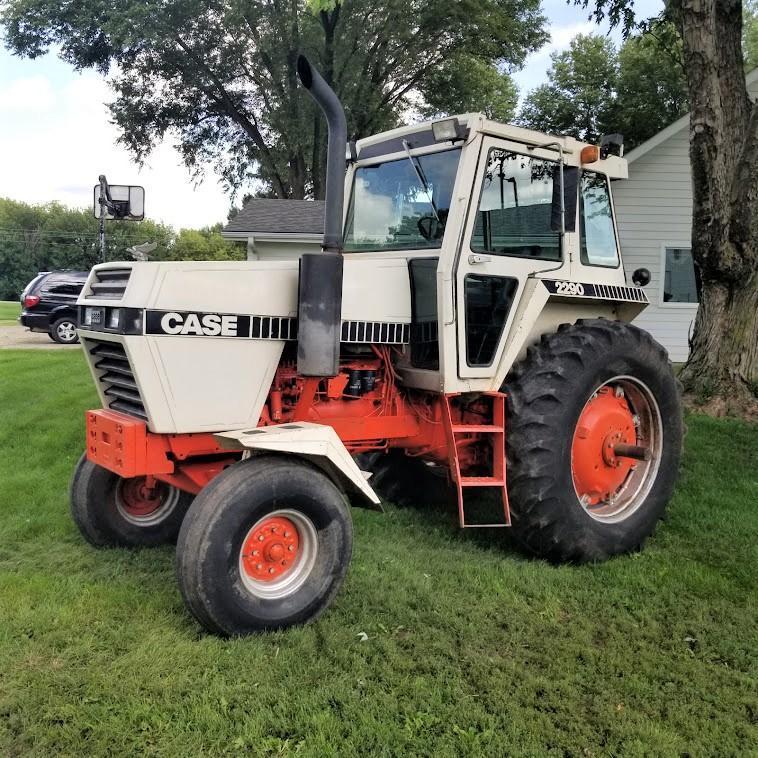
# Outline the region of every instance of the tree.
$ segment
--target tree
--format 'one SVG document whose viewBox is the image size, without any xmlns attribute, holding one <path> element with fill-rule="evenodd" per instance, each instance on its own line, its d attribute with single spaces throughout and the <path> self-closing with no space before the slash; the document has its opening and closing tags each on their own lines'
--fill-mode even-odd
<svg viewBox="0 0 758 758">
<path fill-rule="evenodd" d="M 712 409 L 758 411 L 758 105 L 752 102 L 747 92 L 743 50 L 743 9 L 741 0 L 667 0 L 664 12 L 680 33 L 690 104 L 690 155 L 693 185 L 692 255 L 703 285 L 695 324 L 689 360 L 679 375 L 686 390 L 696 397 L 709 397 Z M 622 25 L 628 34 L 635 25 L 632 0 L 593 0 L 593 15 L 598 21 L 607 17 L 611 24 Z M 591 0 L 574 0 L 586 8 Z"/>
<path fill-rule="evenodd" d="M 71 209 L 57 203 L 36 205 L 0 198 L 0 299 L 15 299 L 31 279 L 40 271 L 71 268 L 87 270 L 98 261 L 98 223 L 91 210 Z M 157 256 L 166 256 L 173 236 L 171 228 L 150 221 L 137 222 L 109 222 L 107 230 L 107 260 L 129 259 L 126 248 L 148 241 L 158 242 Z"/>
<path fill-rule="evenodd" d="M 0 197 L 0 299 L 16 299 L 29 281 L 40 271 L 63 269 L 87 270 L 99 262 L 98 239 L 98 223 L 90 209 L 71 209 L 57 203 L 32 205 Z M 107 247 L 107 260 L 131 260 L 127 249 L 137 244 L 156 242 L 158 247 L 149 255 L 153 260 L 222 260 L 245 259 L 245 247 L 226 241 L 220 234 L 220 226 L 198 230 L 181 230 L 177 235 L 171 227 L 147 220 L 140 222 L 108 222 L 106 231 Z"/>
<path fill-rule="evenodd" d="M 542 131 L 568 134 L 594 143 L 603 133 L 622 132 L 627 150 L 635 147 L 687 112 L 688 108 L 686 84 L 680 56 L 681 45 L 668 27 L 659 25 L 655 31 L 629 38 L 617 53 L 613 45 L 607 38 L 596 35 L 577 35 L 568 50 L 553 55 L 547 83 L 532 91 L 526 99 L 519 115 L 519 123 Z"/>
<path fill-rule="evenodd" d="M 669 25 L 657 25 L 656 29 L 630 38 L 622 45 L 618 55 L 618 73 L 615 114 L 615 128 L 609 130 L 624 134 L 627 151 L 632 149 L 653 136 L 688 112 L 689 106 L 687 87 L 681 56 L 681 43 Z"/>
<path fill-rule="evenodd" d="M 116 97 L 110 108 L 124 144 L 140 159 L 169 132 L 178 138 L 184 163 L 199 172 L 205 162 L 213 163 L 233 188 L 254 176 L 277 197 L 322 196 L 326 135 L 322 118 L 298 84 L 295 63 L 300 50 L 307 53 L 345 103 L 353 139 L 395 125 L 403 111 L 424 94 L 432 98 L 434 108 L 447 110 L 443 95 L 429 83 L 438 66 L 455 58 L 467 65 L 514 67 L 547 39 L 538 0 L 291 0 L 287 2 L 264 0 L 100 0 L 5 0 L 2 14 L 8 47 L 17 54 L 34 58 L 54 46 L 62 58 L 78 68 L 93 68 L 108 74 Z"/>
<path fill-rule="evenodd" d="M 591 142 L 597 141 L 613 118 L 617 77 L 616 51 L 612 43 L 606 38 L 595 35 L 578 35 L 571 41 L 569 49 L 551 56 L 552 64 L 548 74 L 548 83 L 539 87 L 527 96 L 519 117 L 520 123 L 545 132 L 566 134 Z"/>
<path fill-rule="evenodd" d="M 221 225 L 198 230 L 190 229 L 181 229 L 164 259 L 173 260 L 240 260 L 245 258 L 246 254 L 244 246 L 234 243 L 222 237 L 220 233 Z"/>
<path fill-rule="evenodd" d="M 427 119 L 432 119 L 448 115 L 482 111 L 489 118 L 507 123 L 513 119 L 518 102 L 518 90 L 513 80 L 507 72 L 502 71 L 495 65 L 470 56 L 460 55 L 442 63 L 427 77 L 421 93 L 425 102 L 419 109 L 421 116 Z"/>
</svg>

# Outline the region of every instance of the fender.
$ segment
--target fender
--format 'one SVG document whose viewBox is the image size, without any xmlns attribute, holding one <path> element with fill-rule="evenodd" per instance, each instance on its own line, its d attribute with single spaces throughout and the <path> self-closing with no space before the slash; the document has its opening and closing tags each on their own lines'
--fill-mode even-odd
<svg viewBox="0 0 758 758">
<path fill-rule="evenodd" d="M 333 428 L 325 425 L 298 421 L 298 422 L 264 427 L 243 431 L 233 431 L 213 434 L 220 446 L 232 450 L 244 449 L 254 453 L 264 451 L 296 456 L 312 463 L 322 469 L 339 488 L 360 495 L 369 508 L 382 511 L 381 501 L 372 488 Z"/>
<path fill-rule="evenodd" d="M 77 306 L 74 304 L 64 304 L 54 307 L 49 313 L 50 323 L 64 316 L 70 316 L 77 324 L 79 323 Z"/>
</svg>

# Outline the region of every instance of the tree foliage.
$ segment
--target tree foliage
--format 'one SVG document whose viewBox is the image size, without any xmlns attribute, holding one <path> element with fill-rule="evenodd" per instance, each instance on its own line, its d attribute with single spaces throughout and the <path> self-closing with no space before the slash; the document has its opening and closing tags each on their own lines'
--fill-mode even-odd
<svg viewBox="0 0 758 758">
<path fill-rule="evenodd" d="M 98 223 L 90 210 L 72 209 L 56 203 L 32 205 L 0 197 L 0 300 L 16 299 L 29 281 L 40 271 L 63 269 L 87 270 L 99 262 L 98 239 Z M 198 231 L 182 230 L 177 234 L 168 226 L 147 220 L 140 222 L 107 222 L 107 260 L 130 260 L 129 247 L 147 242 L 155 242 L 158 246 L 149 256 L 157 260 L 224 260 L 245 258 L 245 249 L 222 238 L 219 226 Z"/>
<path fill-rule="evenodd" d="M 629 38 L 618 51 L 609 39 L 596 35 L 579 35 L 572 40 L 568 50 L 553 54 L 547 83 L 529 93 L 519 115 L 520 123 L 545 132 L 568 134 L 594 143 L 603 133 L 622 132 L 628 149 L 638 145 L 687 112 L 688 108 L 687 87 L 680 56 L 681 43 L 674 37 L 673 44 L 668 27 L 659 27 L 656 34 L 651 32 Z"/>
<path fill-rule="evenodd" d="M 207 227 L 199 230 L 191 229 L 181 229 L 168 248 L 163 259 L 172 260 L 238 260 L 245 257 L 245 247 L 231 242 L 220 235 L 221 224 L 212 227 Z"/>
<path fill-rule="evenodd" d="M 489 118 L 503 122 L 509 122 L 513 120 L 518 102 L 518 90 L 513 80 L 508 73 L 499 69 L 496 65 L 471 56 L 461 55 L 442 62 L 428 77 L 424 84 L 423 91 L 424 104 L 418 109 L 423 117 L 429 119 L 447 115 L 481 111 Z"/>
<path fill-rule="evenodd" d="M 297 53 L 306 52 L 345 103 L 351 137 L 356 138 L 396 125 L 405 110 L 420 99 L 436 112 L 454 111 L 462 104 L 460 79 L 478 71 L 487 73 L 477 92 L 489 99 L 478 106 L 503 111 L 505 79 L 493 75 L 493 66 L 514 67 L 547 39 L 538 0 L 317 0 L 281 2 L 266 0 L 75 0 L 5 0 L 2 17 L 10 50 L 33 58 L 54 47 L 64 59 L 78 68 L 94 68 L 109 75 L 115 98 L 110 107 L 124 144 L 140 159 L 168 134 L 177 137 L 185 163 L 199 172 L 205 163 L 213 163 L 232 187 L 253 176 L 265 189 L 280 197 L 322 196 L 326 127 L 296 80 Z M 445 90 L 441 65 L 454 85 Z M 454 59 L 461 68 L 450 68 Z"/>
<path fill-rule="evenodd" d="M 748 71 L 758 67 L 758 0 L 745 0 L 744 6 L 743 47 L 746 65 Z"/>
</svg>

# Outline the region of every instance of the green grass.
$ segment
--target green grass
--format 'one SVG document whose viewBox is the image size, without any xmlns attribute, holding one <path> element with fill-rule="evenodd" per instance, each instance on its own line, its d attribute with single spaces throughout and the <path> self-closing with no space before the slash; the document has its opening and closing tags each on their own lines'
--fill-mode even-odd
<svg viewBox="0 0 758 758">
<path fill-rule="evenodd" d="M 356 548 L 348 578 L 334 606 L 314 626 L 230 642 L 203 634 L 184 609 L 174 581 L 173 550 L 94 550 L 79 537 L 67 514 L 67 483 L 83 443 L 83 410 L 97 401 L 80 353 L 2 351 L 0 363 L 0 755 L 342 755 L 731 755 L 751 753 L 758 744 L 756 589 L 758 530 L 757 429 L 735 421 L 691 417 L 682 477 L 667 520 L 642 553 L 595 566 L 556 567 L 522 557 L 500 532 L 461 533 L 452 514 L 433 507 L 375 513 L 355 509 Z"/>
<path fill-rule="evenodd" d="M 0 301 L 0 325 L 9 325 L 15 323 L 20 314 L 21 308 L 19 302 L 5 301 Z"/>
</svg>

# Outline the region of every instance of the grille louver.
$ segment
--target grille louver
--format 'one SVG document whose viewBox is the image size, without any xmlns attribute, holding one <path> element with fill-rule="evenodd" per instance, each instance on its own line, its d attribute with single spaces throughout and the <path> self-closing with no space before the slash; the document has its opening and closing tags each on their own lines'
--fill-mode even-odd
<svg viewBox="0 0 758 758">
<path fill-rule="evenodd" d="M 99 378 L 100 383 L 110 409 L 131 415 L 147 421 L 147 414 L 138 389 L 131 366 L 123 346 L 119 343 L 88 340 L 88 349 L 94 360 L 94 367 L 102 373 Z"/>
<path fill-rule="evenodd" d="M 122 299 L 131 274 L 131 268 L 111 268 L 109 269 L 96 270 L 94 273 L 94 279 L 90 284 L 90 292 L 86 298 L 112 299 L 115 300 Z"/>
</svg>

